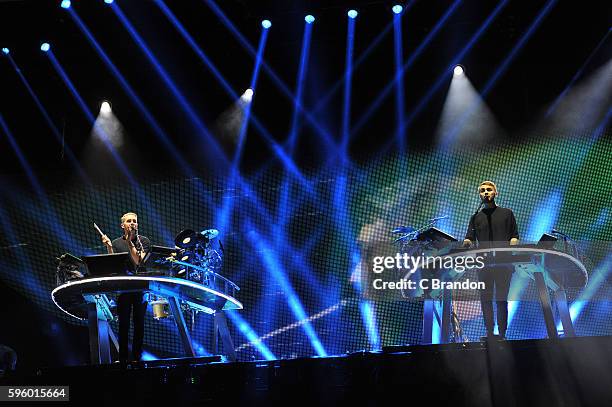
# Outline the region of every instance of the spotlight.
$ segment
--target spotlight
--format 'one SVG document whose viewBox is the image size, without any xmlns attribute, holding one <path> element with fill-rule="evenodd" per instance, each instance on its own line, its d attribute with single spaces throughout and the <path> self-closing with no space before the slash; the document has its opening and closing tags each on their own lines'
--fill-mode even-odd
<svg viewBox="0 0 612 407">
<path fill-rule="evenodd" d="M 10 52 L 9 48 L 3 47 L 2 50 L 3 53 L 8 55 Z"/>
<path fill-rule="evenodd" d="M 107 4 L 111 4 L 115 1 L 113 0 L 105 0 L 103 1 Z"/>
<path fill-rule="evenodd" d="M 459 76 L 464 74 L 464 69 L 461 65 L 457 65 L 453 70 L 453 74 L 456 76 Z"/>
<path fill-rule="evenodd" d="M 270 28 L 272 24 L 270 20 L 263 20 L 261 23 L 261 24 L 264 29 L 268 29 Z"/>
<path fill-rule="evenodd" d="M 252 100 L 254 91 L 250 88 L 246 90 L 245 91 L 241 96 L 241 100 L 242 100 L 245 102 L 250 103 Z"/>
<path fill-rule="evenodd" d="M 45 42 L 46 43 L 42 43 L 40 49 L 44 52 L 48 52 L 50 48 L 50 44 Z"/>
<path fill-rule="evenodd" d="M 62 7 L 60 8 L 69 9 L 71 6 L 71 1 L 69 0 L 62 0 L 60 6 Z"/>
<path fill-rule="evenodd" d="M 347 14 L 349 18 L 355 19 L 357 17 L 358 13 L 356 10 L 352 9 L 350 10 L 349 10 Z"/>
<path fill-rule="evenodd" d="M 400 5 L 394 5 L 392 8 L 393 13 L 398 14 L 399 14 L 403 11 L 403 7 Z"/>
<path fill-rule="evenodd" d="M 306 17 L 305 15 L 305 19 L 306 23 L 311 24 L 315 21 L 315 17 L 311 15 L 307 15 Z"/>
<path fill-rule="evenodd" d="M 100 110 L 100 114 L 102 114 L 106 115 L 111 113 L 112 111 L 111 107 L 109 102 L 105 101 L 104 100 L 101 104 Z"/>
</svg>

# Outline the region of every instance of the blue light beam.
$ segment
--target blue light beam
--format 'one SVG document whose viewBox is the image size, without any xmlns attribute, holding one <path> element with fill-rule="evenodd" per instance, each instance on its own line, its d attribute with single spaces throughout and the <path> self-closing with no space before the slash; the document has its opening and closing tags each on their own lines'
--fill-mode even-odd
<svg viewBox="0 0 612 407">
<path fill-rule="evenodd" d="M 155 3 L 175 27 L 184 39 L 204 64 L 208 68 L 231 98 L 236 100 L 240 97 L 233 89 L 213 63 L 205 54 L 185 28 L 162 0 L 155 0 Z M 256 128 L 268 143 L 271 150 L 284 166 L 302 185 L 306 190 L 310 189 L 308 182 L 295 164 L 274 140 L 270 133 L 257 118 L 250 111 L 249 118 Z M 260 45 L 255 56 L 257 75 L 259 71 L 259 66 L 265 66 L 265 62 L 261 56 L 268 35 L 267 30 L 263 30 L 264 32 L 260 38 Z M 258 77 L 254 75 L 253 78 Z"/>
<path fill-rule="evenodd" d="M 229 162 L 225 154 L 207 127 L 172 80 L 169 75 L 152 52 L 143 39 L 136 31 L 128 19 L 117 4 L 113 3 L 111 8 L 116 16 L 138 46 L 147 59 L 181 107 L 191 122 L 201 133 L 207 143 L 206 153 L 218 163 L 227 167 Z"/>
<path fill-rule="evenodd" d="M 252 57 L 256 58 L 256 50 L 225 14 L 217 4 L 212 0 L 202 0 L 230 31 Z M 298 107 L 306 119 L 308 123 L 316 132 L 325 144 L 326 149 L 330 151 L 335 151 L 336 145 L 330 132 L 323 128 L 316 120 L 302 105 L 298 105 Z M 273 83 L 278 86 L 284 95 L 295 104 L 295 97 L 285 83 L 265 61 L 262 61 L 262 69 L 273 79 Z"/>
<path fill-rule="evenodd" d="M 393 7 L 394 14 L 393 18 L 394 32 L 394 48 L 396 84 L 396 109 L 397 131 L 396 136 L 400 152 L 403 153 L 405 149 L 404 130 L 404 122 L 405 106 L 403 72 L 402 66 L 403 64 L 403 51 L 402 32 L 401 15 L 402 7 L 397 5 Z"/>
<path fill-rule="evenodd" d="M 407 60 L 402 67 L 402 76 L 404 75 L 405 71 L 409 69 L 443 27 L 448 20 L 448 19 L 454 14 L 462 0 L 455 0 L 451 6 L 446 11 L 442 17 L 438 21 L 434 27 L 423 40 Z M 353 127 L 353 133 L 357 132 L 363 127 L 370 117 L 380 106 L 392 89 L 395 84 L 396 79 L 394 78 L 376 97 L 361 116 L 360 120 L 357 121 Z M 440 81 L 444 80 L 445 76 L 440 80 Z"/>
<path fill-rule="evenodd" d="M 352 68 L 354 47 L 355 19 L 358 13 L 354 10 L 350 10 L 348 16 L 349 16 L 347 30 L 346 50 L 345 61 L 345 76 L 343 105 L 342 116 L 342 125 L 341 162 L 342 166 L 346 166 L 348 159 L 348 149 L 350 134 L 351 91 L 352 83 Z"/>
<path fill-rule="evenodd" d="M 174 145 L 170 140 L 154 116 L 148 109 L 122 74 L 104 50 L 88 28 L 80 18 L 74 9 L 70 9 L 69 13 L 72 19 L 77 26 L 90 43 L 111 73 L 120 84 L 132 102 L 137 108 L 158 139 L 172 156 L 175 162 L 180 166 L 182 171 L 189 177 L 194 177 L 192 169 L 188 166 L 183 158 Z"/>
<path fill-rule="evenodd" d="M 226 314 L 238 329 L 245 337 L 262 355 L 266 360 L 276 360 L 276 357 L 271 351 L 259 338 L 259 337 L 252 327 L 246 322 L 239 313 L 233 310 L 227 310 Z"/>
<path fill-rule="evenodd" d="M 544 19 L 556 4 L 557 0 L 549 0 L 547 4 L 541 9 L 526 31 L 523 34 L 494 72 L 480 92 L 481 98 L 475 99 L 470 106 L 461 116 L 448 138 L 448 139 L 453 140 L 457 134 L 463 127 L 466 123 L 469 117 L 484 103 L 484 99 L 491 90 L 498 80 L 508 68 L 518 53 L 524 46 Z"/>
<path fill-rule="evenodd" d="M 264 237 L 259 234 L 253 227 L 247 224 L 247 228 L 251 230 L 247 237 L 252 247 L 257 253 L 266 269 L 280 286 L 287 297 L 288 304 L 297 321 L 307 321 L 308 317 L 302 304 L 297 294 L 290 283 L 282 266 L 276 255 Z M 324 348 L 314 329 L 310 323 L 306 322 L 301 327 L 304 331 L 317 355 L 323 357 L 328 356 Z"/>
<path fill-rule="evenodd" d="M 152 216 L 158 224 L 162 225 L 161 218 L 153 209 L 146 196 L 113 146 L 107 134 L 100 128 L 102 135 L 101 139 L 106 148 L 121 171 L 128 180 L 139 198 L 147 210 L 148 214 Z M 69 90 L 89 122 L 94 126 L 96 119 L 81 96 L 71 80 L 55 56 L 53 52 L 47 52 L 47 55 L 52 65 Z M 165 242 L 172 242 L 175 240 L 165 228 L 161 233 Z"/>
<path fill-rule="evenodd" d="M 61 133 L 52 120 L 44 106 L 19 67 L 12 57 L 8 54 L 8 58 L 12 66 L 30 95 L 52 132 L 54 136 L 59 143 L 63 143 L 63 138 Z M 69 146 L 65 146 L 64 149 L 73 167 L 77 172 L 78 175 L 86 185 L 92 185 L 91 181 L 82 168 L 72 150 Z"/>
</svg>

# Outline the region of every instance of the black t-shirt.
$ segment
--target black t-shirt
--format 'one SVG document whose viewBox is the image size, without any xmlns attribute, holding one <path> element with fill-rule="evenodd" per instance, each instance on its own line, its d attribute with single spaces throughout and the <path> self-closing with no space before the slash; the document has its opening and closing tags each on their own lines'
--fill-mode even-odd
<svg viewBox="0 0 612 407">
<path fill-rule="evenodd" d="M 129 253 L 129 249 L 127 240 L 123 236 L 113 240 L 112 243 L 113 253 Z M 143 251 L 146 253 L 150 251 L 151 247 L 150 240 L 144 236 L 140 236 L 140 244 L 137 239 L 133 239 L 133 243 L 137 250 Z M 134 271 L 135 267 L 131 260 L 126 266 L 128 270 Z M 142 265 L 138 268 L 138 272 L 142 272 L 146 271 Z"/>
<path fill-rule="evenodd" d="M 493 208 L 485 208 L 476 215 L 471 217 L 465 239 L 482 242 L 486 241 L 507 242 L 513 238 L 519 239 L 518 230 L 515 217 L 511 209 L 497 206 Z"/>
<path fill-rule="evenodd" d="M 112 242 L 113 253 L 120 253 L 129 252 L 128 241 L 122 236 L 115 239 Z M 132 241 L 137 250 L 147 252 L 149 252 L 151 247 L 150 241 L 147 237 L 143 236 L 139 236 L 140 244 L 135 237 Z"/>
<path fill-rule="evenodd" d="M 129 249 L 127 240 L 122 236 L 115 239 L 112 242 L 113 253 L 129 253 Z M 150 241 L 147 237 L 143 236 L 139 236 L 140 240 L 140 244 L 137 239 L 133 239 L 133 243 L 137 249 L 146 253 L 150 251 L 151 246 Z M 126 269 L 129 270 L 129 274 L 132 274 L 133 272 L 140 273 L 147 271 L 143 266 L 135 267 L 132 261 L 128 261 L 126 265 Z M 142 301 L 142 293 L 124 293 L 119 295 L 119 297 L 138 296 L 133 298 L 137 298 L 137 301 Z"/>
</svg>

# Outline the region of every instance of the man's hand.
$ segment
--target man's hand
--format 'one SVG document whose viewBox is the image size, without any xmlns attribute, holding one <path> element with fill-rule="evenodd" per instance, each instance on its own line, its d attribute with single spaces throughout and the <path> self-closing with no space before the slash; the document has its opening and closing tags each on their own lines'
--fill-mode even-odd
<svg viewBox="0 0 612 407">
<path fill-rule="evenodd" d="M 108 248 L 112 248 L 112 242 L 108 236 L 106 235 L 101 235 L 101 239 L 103 244 Z"/>
<path fill-rule="evenodd" d="M 106 246 L 107 250 L 108 253 L 111 254 L 113 253 L 112 242 L 107 235 L 103 234 L 101 236 L 102 243 Z"/>
<path fill-rule="evenodd" d="M 137 234 L 136 230 L 138 230 L 134 227 L 129 227 L 128 230 L 128 236 L 129 240 L 133 240 L 135 239 Z"/>
</svg>

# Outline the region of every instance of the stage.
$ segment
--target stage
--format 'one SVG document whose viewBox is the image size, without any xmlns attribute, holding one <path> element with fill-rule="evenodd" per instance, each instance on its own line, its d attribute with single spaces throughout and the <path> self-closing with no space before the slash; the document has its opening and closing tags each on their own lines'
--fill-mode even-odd
<svg viewBox="0 0 612 407">
<path fill-rule="evenodd" d="M 389 347 L 380 352 L 360 352 L 335 357 L 225 363 L 202 358 L 147 362 L 121 369 L 119 365 L 81 366 L 38 370 L 32 373 L 3 379 L 0 385 L 70 385 L 70 402 L 75 405 L 119 405 L 125 402 L 182 405 L 213 403 L 220 405 L 375 405 L 412 404 L 470 406 L 520 406 L 539 405 L 562 406 L 604 406 L 612 399 L 612 337 L 583 337 L 547 340 L 497 341 L 459 344 Z"/>
</svg>

